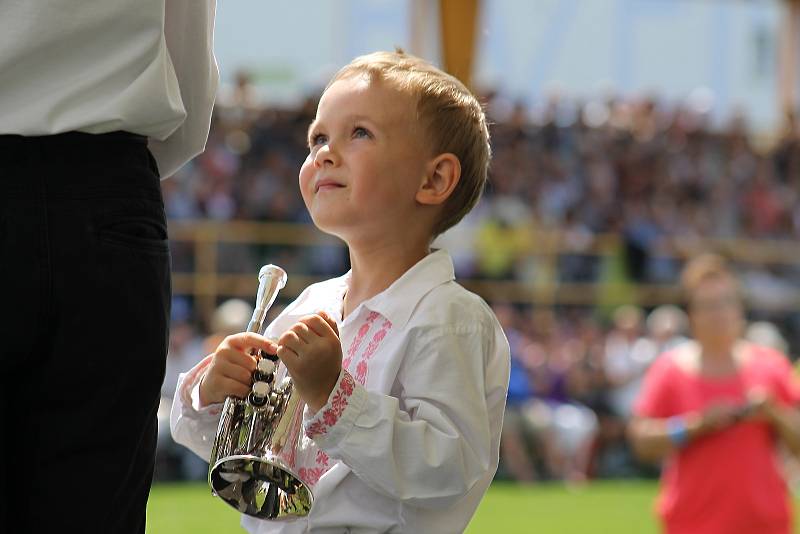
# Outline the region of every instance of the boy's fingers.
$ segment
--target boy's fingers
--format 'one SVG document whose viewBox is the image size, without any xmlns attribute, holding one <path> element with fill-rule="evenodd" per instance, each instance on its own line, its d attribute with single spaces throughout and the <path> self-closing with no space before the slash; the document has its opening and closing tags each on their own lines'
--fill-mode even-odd
<svg viewBox="0 0 800 534">
<path fill-rule="evenodd" d="M 326 322 L 337 336 L 338 338 L 339 334 L 338 327 L 336 321 L 331 317 L 324 311 L 320 311 L 316 314 L 320 317 Z"/>
<path fill-rule="evenodd" d="M 233 364 L 229 364 L 227 365 L 222 365 L 219 370 L 221 375 L 241 383 L 249 385 L 252 377 L 252 370 Z"/>
<path fill-rule="evenodd" d="M 291 374 L 295 367 L 295 364 L 298 363 L 299 356 L 294 350 L 289 347 L 285 345 L 280 345 L 277 351 L 277 355 L 280 359 L 286 366 L 288 370 Z"/>
<path fill-rule="evenodd" d="M 302 352 L 302 346 L 307 345 L 303 342 L 302 342 L 294 331 L 290 330 L 282 335 L 279 341 L 279 344 L 277 352 L 278 357 L 283 360 L 282 352 L 289 348 L 296 358 Z"/>
<path fill-rule="evenodd" d="M 301 321 L 295 324 L 290 330 L 295 333 L 301 342 L 310 343 L 311 339 L 315 332 L 310 329 L 308 324 Z"/>
<path fill-rule="evenodd" d="M 250 387 L 230 378 L 222 377 L 220 381 L 221 386 L 232 395 L 240 398 L 244 398 L 250 392 Z"/>
<path fill-rule="evenodd" d="M 254 357 L 234 349 L 228 348 L 218 350 L 217 355 L 221 361 L 226 362 L 232 365 L 235 365 L 250 371 L 254 370 L 256 366 L 256 361 Z"/>
<path fill-rule="evenodd" d="M 306 316 L 300 319 L 300 322 L 305 325 L 318 336 L 323 337 L 332 333 L 336 334 L 336 330 L 331 328 L 329 323 L 324 318 L 317 314 Z"/>
<path fill-rule="evenodd" d="M 270 344 L 270 348 L 265 350 L 266 353 L 274 355 L 276 352 L 278 348 L 278 344 L 276 340 L 270 339 L 267 338 L 267 340 Z"/>
<path fill-rule="evenodd" d="M 272 342 L 266 338 L 254 332 L 244 332 L 229 336 L 222 342 L 233 348 L 245 352 L 249 349 L 253 348 L 268 351 L 273 347 Z"/>
</svg>

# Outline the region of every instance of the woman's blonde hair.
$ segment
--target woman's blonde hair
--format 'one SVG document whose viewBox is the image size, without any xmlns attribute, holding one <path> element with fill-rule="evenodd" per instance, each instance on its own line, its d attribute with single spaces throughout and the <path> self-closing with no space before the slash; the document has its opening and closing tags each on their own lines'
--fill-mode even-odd
<svg viewBox="0 0 800 534">
<path fill-rule="evenodd" d="M 486 184 L 491 153 L 488 127 L 484 112 L 479 102 L 463 83 L 429 63 L 399 49 L 394 52 L 381 51 L 358 57 L 338 71 L 329 83 L 326 89 L 338 80 L 358 75 L 368 75 L 370 79 L 390 82 L 397 89 L 410 95 L 416 100 L 417 118 L 426 132 L 434 154 L 452 153 L 459 159 L 461 166 L 461 177 L 450 197 L 445 202 L 442 213 L 433 230 L 433 237 L 456 225 L 477 203 Z"/>
</svg>

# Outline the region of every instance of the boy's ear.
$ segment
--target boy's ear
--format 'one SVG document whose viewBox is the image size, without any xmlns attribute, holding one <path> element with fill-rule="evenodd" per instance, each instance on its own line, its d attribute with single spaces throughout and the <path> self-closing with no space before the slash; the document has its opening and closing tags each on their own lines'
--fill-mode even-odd
<svg viewBox="0 0 800 534">
<path fill-rule="evenodd" d="M 426 171 L 416 195 L 417 202 L 426 205 L 439 205 L 444 203 L 450 196 L 460 180 L 461 172 L 460 162 L 457 156 L 451 153 L 443 153 L 431 160 L 426 167 Z"/>
</svg>

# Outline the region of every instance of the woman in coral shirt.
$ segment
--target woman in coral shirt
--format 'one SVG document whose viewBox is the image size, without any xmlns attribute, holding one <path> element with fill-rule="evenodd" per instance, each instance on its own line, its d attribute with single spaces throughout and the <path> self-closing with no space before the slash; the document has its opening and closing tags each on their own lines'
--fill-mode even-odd
<svg viewBox="0 0 800 534">
<path fill-rule="evenodd" d="M 656 509 L 667 534 L 790 534 L 792 521 L 790 497 L 782 474 L 778 446 L 780 442 L 795 454 L 800 453 L 800 386 L 787 358 L 778 352 L 742 341 L 744 314 L 737 280 L 720 257 L 707 254 L 690 261 L 682 275 L 694 339 L 659 357 L 649 370 L 636 404 L 629 432 L 634 449 L 643 460 L 664 461 L 661 491 Z"/>
</svg>

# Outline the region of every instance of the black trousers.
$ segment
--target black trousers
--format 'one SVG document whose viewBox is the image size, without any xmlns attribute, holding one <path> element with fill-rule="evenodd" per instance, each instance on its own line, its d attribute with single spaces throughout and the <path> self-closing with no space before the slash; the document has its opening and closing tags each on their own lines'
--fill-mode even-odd
<svg viewBox="0 0 800 534">
<path fill-rule="evenodd" d="M 144 533 L 146 505 L 152 479 L 157 428 L 156 414 L 165 367 L 170 303 L 170 265 L 165 216 L 157 167 L 143 137 L 121 132 L 99 135 L 75 133 L 38 137 L 0 136 L 0 350 L 2 411 L 0 458 L 0 532 Z"/>
</svg>

